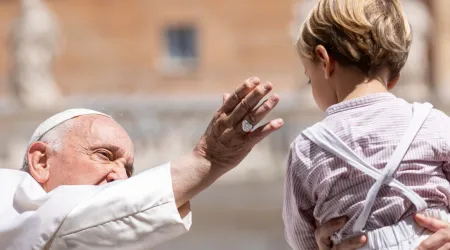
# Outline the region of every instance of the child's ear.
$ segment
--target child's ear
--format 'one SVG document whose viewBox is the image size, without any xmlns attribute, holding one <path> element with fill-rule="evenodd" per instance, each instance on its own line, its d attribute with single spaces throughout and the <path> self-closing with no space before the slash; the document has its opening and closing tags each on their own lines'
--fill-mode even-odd
<svg viewBox="0 0 450 250">
<path fill-rule="evenodd" d="M 399 73 L 393 77 L 388 83 L 387 86 L 388 90 L 390 90 L 396 85 L 400 78 L 400 73 Z"/>
<path fill-rule="evenodd" d="M 317 45 L 315 49 L 316 57 L 318 58 L 325 75 L 325 79 L 329 79 L 332 74 L 334 70 L 335 62 L 326 49 L 323 45 Z"/>
</svg>

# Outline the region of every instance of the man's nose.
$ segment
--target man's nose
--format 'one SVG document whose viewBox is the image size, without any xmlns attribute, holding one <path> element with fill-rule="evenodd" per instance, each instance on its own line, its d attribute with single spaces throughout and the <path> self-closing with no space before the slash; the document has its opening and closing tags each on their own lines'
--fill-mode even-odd
<svg viewBox="0 0 450 250">
<path fill-rule="evenodd" d="M 106 179 L 108 183 L 111 182 L 118 180 L 123 180 L 128 178 L 125 167 L 121 165 L 116 165 L 107 176 Z"/>
</svg>

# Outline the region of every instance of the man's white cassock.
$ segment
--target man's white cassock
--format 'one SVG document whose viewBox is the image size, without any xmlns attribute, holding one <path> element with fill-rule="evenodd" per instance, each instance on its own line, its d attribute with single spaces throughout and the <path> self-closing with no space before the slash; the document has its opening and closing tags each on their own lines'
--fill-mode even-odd
<svg viewBox="0 0 450 250">
<path fill-rule="evenodd" d="M 174 197 L 170 169 L 170 163 L 150 169 L 126 180 L 117 181 L 100 186 L 88 185 L 71 185 L 61 186 L 48 193 L 27 173 L 18 170 L 0 169 L 0 249 L 8 250 L 49 249 L 47 250 L 74 249 L 84 250 L 89 249 L 148 249 L 188 231 L 191 225 L 191 212 L 183 220 L 179 214 Z M 77 116 L 89 114 L 105 115 L 94 111 L 77 109 L 65 111 L 50 118 L 40 125 L 31 138 L 30 143 L 39 140 L 45 132 L 65 121 Z"/>
</svg>

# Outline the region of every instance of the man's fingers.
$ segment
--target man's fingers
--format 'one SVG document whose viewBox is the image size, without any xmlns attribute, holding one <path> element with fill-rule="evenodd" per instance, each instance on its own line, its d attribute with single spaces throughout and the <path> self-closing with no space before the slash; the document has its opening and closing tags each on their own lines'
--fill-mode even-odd
<svg viewBox="0 0 450 250">
<path fill-rule="evenodd" d="M 247 114 L 244 118 L 244 120 L 247 120 L 250 124 L 255 125 L 256 125 L 269 113 L 273 110 L 278 103 L 279 99 L 278 95 L 275 94 L 263 102 L 260 106 L 255 109 L 249 114 Z M 242 132 L 240 133 L 248 133 L 242 129 L 238 130 Z M 241 128 L 242 127 L 242 123 L 240 123 Z"/>
<path fill-rule="evenodd" d="M 440 250 L 450 250 L 450 243 L 447 243 L 445 244 L 439 248 L 437 249 Z"/>
<path fill-rule="evenodd" d="M 361 235 L 345 241 L 340 244 L 333 246 L 332 250 L 355 250 L 365 245 L 367 241 L 367 237 L 365 235 Z"/>
<path fill-rule="evenodd" d="M 223 96 L 223 104 L 225 104 L 226 100 L 232 95 L 229 93 L 224 93 Z"/>
<path fill-rule="evenodd" d="M 433 234 L 426 239 L 420 244 L 416 250 L 436 250 L 441 248 L 439 247 L 443 247 L 446 243 L 450 241 L 450 234 L 449 229 L 442 229 L 437 232 Z"/>
<path fill-rule="evenodd" d="M 236 89 L 224 103 L 221 109 L 223 112 L 228 113 L 232 112 L 241 101 L 244 97 L 245 97 L 256 87 L 260 84 L 260 79 L 256 77 L 253 77 L 248 79 Z"/>
<path fill-rule="evenodd" d="M 347 218 L 345 217 L 339 217 L 341 218 L 336 218 L 326 222 L 318 228 L 318 232 L 316 236 L 321 238 L 315 240 L 322 240 L 330 238 L 332 235 L 342 229 L 342 228 L 345 224 L 347 222 Z"/>
<path fill-rule="evenodd" d="M 244 119 L 248 120 L 251 124 L 255 125 L 259 123 L 268 113 L 275 108 L 279 101 L 279 96 L 275 94 L 270 97 L 270 98 L 266 100 L 258 107 L 245 117 Z"/>
<path fill-rule="evenodd" d="M 421 243 L 417 249 L 418 250 L 438 250 L 449 249 L 450 243 L 449 245 L 450 239 L 450 228 L 449 224 L 439 220 L 419 214 L 415 214 L 414 218 L 417 224 L 435 233 L 430 236 Z"/>
<path fill-rule="evenodd" d="M 420 226 L 425 228 L 433 232 L 436 232 L 441 229 L 449 228 L 449 225 L 446 223 L 442 221 L 429 217 L 425 216 L 421 214 L 415 214 L 415 220 Z"/>
<path fill-rule="evenodd" d="M 315 236 L 316 242 L 318 246 L 319 250 L 330 250 L 330 249 L 332 246 L 332 242 L 330 237 L 323 237 L 321 236 L 321 232 L 320 228 L 317 228 L 315 231 Z"/>
<path fill-rule="evenodd" d="M 315 232 L 315 238 L 320 250 L 329 250 L 331 245 L 332 245 L 331 239 L 330 239 L 333 234 L 338 231 L 344 226 L 347 221 L 347 217 L 339 217 L 341 218 L 336 218 L 329 221 L 328 221 L 322 225 L 315 224 L 317 228 Z"/>
<path fill-rule="evenodd" d="M 251 112 L 264 96 L 268 94 L 272 89 L 272 84 L 269 82 L 257 87 L 240 102 L 230 116 L 231 122 L 232 125 L 236 125 L 241 122 L 244 117 L 250 112 Z M 252 124 L 255 125 L 257 124 Z"/>
<path fill-rule="evenodd" d="M 254 145 L 258 143 L 263 139 L 273 132 L 281 128 L 284 124 L 283 120 L 280 118 L 271 121 L 263 125 L 262 125 L 246 136 L 249 136 L 252 143 Z"/>
</svg>

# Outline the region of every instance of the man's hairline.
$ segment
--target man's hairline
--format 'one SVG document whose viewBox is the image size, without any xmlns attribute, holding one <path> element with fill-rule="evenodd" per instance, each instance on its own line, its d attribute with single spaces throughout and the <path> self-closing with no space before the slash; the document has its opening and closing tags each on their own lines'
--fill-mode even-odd
<svg viewBox="0 0 450 250">
<path fill-rule="evenodd" d="M 69 132 L 75 126 L 74 121 L 78 118 L 85 116 L 104 116 L 100 114 L 90 114 L 86 115 L 76 116 L 61 123 L 55 126 L 43 134 L 36 142 L 43 142 L 50 146 L 52 150 L 59 150 L 58 146 L 56 143 L 60 144 L 62 140 L 66 137 Z M 33 143 L 27 146 L 23 161 L 22 166 L 20 170 L 29 173 L 28 160 L 28 151 L 30 147 Z M 111 119 L 115 121 L 111 116 L 105 116 Z M 53 138 L 48 138 L 50 134 Z"/>
<path fill-rule="evenodd" d="M 45 143 L 50 146 L 53 150 L 57 150 L 57 146 L 54 144 L 58 143 L 59 144 L 64 137 L 68 134 L 68 130 L 69 130 L 73 127 L 73 123 L 72 125 L 74 119 L 73 118 L 65 121 L 57 125 L 46 132 L 39 138 L 36 142 L 41 142 Z M 28 151 L 29 149 L 35 142 L 34 142 L 29 145 L 28 145 L 25 153 L 21 170 L 25 172 L 29 173 L 28 160 Z"/>
</svg>

